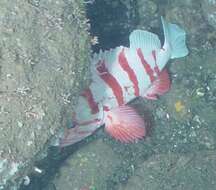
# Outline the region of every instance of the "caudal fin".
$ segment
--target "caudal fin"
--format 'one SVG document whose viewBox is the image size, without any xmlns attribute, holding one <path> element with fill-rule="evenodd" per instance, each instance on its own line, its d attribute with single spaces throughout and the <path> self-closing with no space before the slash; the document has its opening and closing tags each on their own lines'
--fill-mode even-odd
<svg viewBox="0 0 216 190">
<path fill-rule="evenodd" d="M 169 23 L 164 20 L 162 16 L 161 19 L 163 27 L 165 40 L 164 45 L 169 44 L 171 48 L 171 58 L 178 58 L 186 56 L 189 52 L 187 47 L 186 46 L 186 34 L 184 30 L 178 26 L 179 25 Z"/>
</svg>

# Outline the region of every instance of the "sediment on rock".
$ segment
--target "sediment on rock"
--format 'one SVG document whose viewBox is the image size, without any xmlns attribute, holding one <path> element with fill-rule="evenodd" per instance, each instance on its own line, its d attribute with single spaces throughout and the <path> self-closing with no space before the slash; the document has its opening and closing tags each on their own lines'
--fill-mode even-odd
<svg viewBox="0 0 216 190">
<path fill-rule="evenodd" d="M 6 188 L 8 182 L 16 184 L 20 182 L 14 179 L 21 179 L 25 174 L 26 170 L 32 166 L 34 156 L 46 147 L 46 142 L 62 127 L 69 125 L 72 111 L 78 95 L 80 91 L 87 83 L 89 77 L 88 70 L 88 59 L 90 50 L 89 46 L 88 25 L 82 1 L 74 0 L 75 1 L 67 0 L 49 1 L 43 0 L 39 1 L 31 0 L 27 1 L 23 0 L 2 0 L 0 3 L 0 91 L 0 189 Z"/>
</svg>

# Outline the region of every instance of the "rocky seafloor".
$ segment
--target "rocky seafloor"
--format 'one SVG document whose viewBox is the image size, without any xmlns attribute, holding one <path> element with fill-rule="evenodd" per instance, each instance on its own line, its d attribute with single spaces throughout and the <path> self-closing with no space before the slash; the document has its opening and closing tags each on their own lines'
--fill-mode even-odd
<svg viewBox="0 0 216 190">
<path fill-rule="evenodd" d="M 123 0 L 115 0 L 111 1 L 105 0 L 97 0 L 93 1 L 85 1 L 87 16 L 91 24 L 91 35 L 98 37 L 100 43 L 91 48 L 96 51 L 101 48 L 108 49 L 120 45 L 128 45 L 128 36 L 131 31 L 136 28 L 149 30 L 157 33 L 163 38 L 160 20 L 161 15 L 171 22 L 178 24 L 186 30 L 187 36 L 187 43 L 190 53 L 187 57 L 170 61 L 168 67 L 172 82 L 171 90 L 156 101 L 138 99 L 131 103 L 148 122 L 149 128 L 147 137 L 138 143 L 125 145 L 115 141 L 101 130 L 77 145 L 61 149 L 55 147 L 43 148 L 44 143 L 37 134 L 36 142 L 40 140 L 40 147 L 31 153 L 31 168 L 22 173 L 18 181 L 25 177 L 19 190 L 124 190 L 155 190 L 162 189 L 167 190 L 171 189 L 180 190 L 184 189 L 191 190 L 210 190 L 215 189 L 216 181 L 216 130 L 215 126 L 216 118 L 216 59 L 215 55 L 216 39 L 216 1 L 208 0 Z M 66 121 L 63 125 L 70 121 L 70 114 L 66 113 L 72 111 L 72 105 L 67 105 L 61 113 Z M 63 55 L 69 55 L 73 48 L 69 49 L 60 43 L 55 47 L 60 49 Z M 72 61 L 65 62 L 60 59 L 56 61 L 54 56 L 46 65 L 52 65 L 54 61 L 59 65 L 74 62 Z M 50 103 L 54 110 L 64 104 L 59 101 L 55 101 L 51 98 Z M 14 123 L 10 123 L 11 131 L 15 130 L 16 124 L 22 129 L 21 125 L 17 119 L 13 119 Z M 82 47 L 76 51 L 75 61 L 81 59 L 78 52 L 86 50 L 89 54 L 90 50 Z M 14 141 L 14 135 L 6 141 L 1 138 L 1 149 L 8 150 L 2 143 Z M 10 144 L 16 150 L 9 155 L 17 154 L 22 155 L 24 150 Z M 64 4 L 62 12 L 66 14 L 74 9 L 73 5 L 68 11 L 68 4 Z M 69 90 L 70 93 L 75 93 L 74 88 L 69 85 L 64 86 L 60 85 L 64 89 Z M 57 82 L 52 83 L 55 73 L 50 73 L 49 78 L 54 89 Z M 64 78 L 66 82 L 69 76 L 64 72 L 56 78 Z M 61 40 L 70 39 L 71 43 L 80 40 L 67 38 L 62 34 Z M 44 134 L 51 128 L 44 129 L 46 125 L 41 124 L 43 127 L 40 133 Z M 44 150 L 44 156 L 34 157 L 40 150 Z M 32 128 L 38 125 L 34 120 L 28 125 Z M 66 29 L 69 33 L 75 25 L 69 25 Z M 41 3 L 37 7 L 41 10 L 44 6 L 43 1 L 39 1 Z M 30 102 L 28 95 L 28 89 L 24 97 Z M 56 130 L 63 123 L 54 125 Z M 43 67 L 39 64 L 38 69 L 44 71 Z M 58 122 L 49 118 L 47 122 Z M 85 59 L 82 58 L 81 63 L 85 65 Z M 52 40 L 60 39 L 54 35 Z M 12 189 L 13 185 L 8 185 L 8 189 Z M 77 1 L 62 1 L 73 3 Z M 12 183 L 14 178 L 8 180 Z M 17 146 L 21 146 L 16 140 Z M 56 11 L 60 8 L 56 6 Z M 44 43 L 42 38 L 40 43 Z M 78 77 L 79 81 L 83 77 Z M 49 139 L 49 134 L 45 139 Z M 33 3 L 37 1 L 28 1 Z M 0 163 L 0 169 L 3 168 Z"/>
</svg>

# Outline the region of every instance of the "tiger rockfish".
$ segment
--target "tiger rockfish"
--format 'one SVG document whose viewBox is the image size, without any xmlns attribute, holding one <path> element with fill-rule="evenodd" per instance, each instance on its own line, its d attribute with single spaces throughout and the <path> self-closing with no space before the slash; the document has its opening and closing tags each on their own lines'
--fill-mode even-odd
<svg viewBox="0 0 216 190">
<path fill-rule="evenodd" d="M 161 47 L 161 43 L 157 35 L 147 31 L 141 30 L 134 30 L 129 37 L 130 47 L 120 46 L 110 50 L 94 54 L 91 61 L 91 67 L 92 81 L 88 88 L 83 91 L 79 98 L 74 117 L 73 123 L 74 127 L 67 129 L 63 137 L 60 141 L 60 146 L 65 146 L 73 144 L 92 134 L 96 129 L 105 124 L 105 129 L 111 136 L 120 141 L 125 143 L 134 142 L 144 137 L 146 133 L 145 120 L 135 111 L 137 110 L 126 104 L 137 97 L 141 97 L 149 99 L 157 99 L 158 95 L 162 95 L 170 89 L 170 81 L 166 66 L 169 59 L 184 57 L 189 53 L 185 43 L 185 31 L 175 24 L 168 23 L 161 17 L 164 34 L 164 43 Z"/>
</svg>

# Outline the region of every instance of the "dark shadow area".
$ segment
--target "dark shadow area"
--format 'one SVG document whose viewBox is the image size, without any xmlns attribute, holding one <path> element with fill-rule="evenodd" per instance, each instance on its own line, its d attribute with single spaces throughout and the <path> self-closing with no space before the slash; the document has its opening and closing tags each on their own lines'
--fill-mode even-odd
<svg viewBox="0 0 216 190">
<path fill-rule="evenodd" d="M 90 19 L 91 27 L 90 31 L 92 36 L 97 36 L 99 40 L 99 44 L 98 44 L 93 47 L 93 51 L 97 52 L 101 49 L 107 49 L 114 48 L 120 45 L 128 46 L 128 37 L 131 32 L 138 22 L 136 7 L 136 0 L 126 1 L 122 1 L 116 0 L 112 1 L 100 0 L 95 0 L 93 4 L 87 4 L 87 17 Z"/>
<path fill-rule="evenodd" d="M 48 150 L 48 156 L 43 159 L 44 160 L 36 161 L 34 166 L 40 169 L 41 169 L 42 173 L 33 172 L 28 176 L 31 180 L 29 185 L 24 185 L 24 181 L 19 190 L 47 190 L 47 189 L 51 190 L 55 190 L 55 185 L 50 183 L 49 183 L 54 177 L 56 173 L 62 165 L 67 158 L 74 153 L 80 148 L 93 140 L 95 135 L 93 135 L 85 140 L 75 144 L 71 146 L 68 146 L 64 148 L 54 147 L 50 147 Z"/>
</svg>

